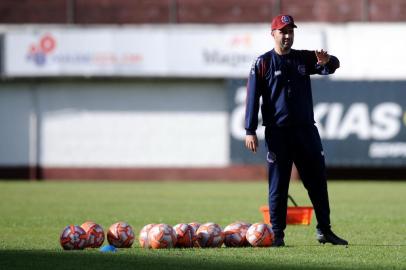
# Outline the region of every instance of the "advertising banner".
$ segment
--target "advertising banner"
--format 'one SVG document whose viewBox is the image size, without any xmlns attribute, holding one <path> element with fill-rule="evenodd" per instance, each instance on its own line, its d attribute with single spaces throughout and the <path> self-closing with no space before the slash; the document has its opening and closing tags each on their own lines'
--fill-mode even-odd
<svg viewBox="0 0 406 270">
<path fill-rule="evenodd" d="M 132 30 L 108 31 L 101 29 L 45 29 L 36 31 L 20 31 L 7 33 L 5 37 L 5 76 L 102 76 L 136 74 L 165 74 L 168 67 L 160 62 L 166 63 L 167 50 L 162 50 L 161 44 L 165 41 L 165 35 L 160 31 L 151 32 L 146 30 L 130 31 Z"/>
<path fill-rule="evenodd" d="M 4 33 L 4 75 L 11 77 L 59 76 L 83 76 L 196 77 L 219 78 L 245 78 L 252 63 L 257 57 L 273 48 L 274 43 L 269 24 L 237 24 L 233 25 L 180 25 L 172 26 L 156 25 L 113 27 L 20 26 L 7 28 Z M 406 36 L 401 34 L 406 31 L 406 24 L 364 24 L 360 23 L 340 24 L 300 23 L 295 31 L 294 49 L 324 49 L 339 57 L 343 69 L 330 77 L 334 80 L 405 80 L 404 64 L 406 57 Z M 396 42 L 391 42 L 390 49 L 384 50 L 381 42 L 377 42 L 377 31 L 396 38 Z M 397 59 L 388 64 L 389 59 Z M 364 34 L 360 40 L 359 33 Z"/>
<path fill-rule="evenodd" d="M 397 167 L 406 166 L 406 81 L 391 82 L 387 81 L 364 82 L 350 81 L 334 81 L 322 79 L 312 79 L 314 104 L 314 116 L 322 141 L 327 165 L 334 167 Z M 230 104 L 229 108 L 230 116 L 230 154 L 232 163 L 264 163 L 266 152 L 264 141 L 264 127 L 259 126 L 257 132 L 260 143 L 259 153 L 254 154 L 245 149 L 244 144 L 245 132 L 244 127 L 246 80 L 230 80 L 228 84 Z M 261 124 L 261 114 L 259 118 Z"/>
<path fill-rule="evenodd" d="M 5 58 L 4 69 L 5 76 L 16 77 L 57 76 L 140 76 L 195 77 L 222 78 L 226 77 L 237 78 L 245 77 L 252 63 L 257 56 L 271 49 L 273 45 L 269 25 L 224 26 L 155 26 L 116 28 L 47 28 L 43 27 L 35 28 L 19 28 L 10 30 L 5 33 Z M 296 47 L 305 48 L 312 44 L 313 48 L 321 48 L 323 40 L 321 31 L 315 25 L 306 25 L 303 30 L 307 38 L 302 38 L 297 42 Z"/>
</svg>

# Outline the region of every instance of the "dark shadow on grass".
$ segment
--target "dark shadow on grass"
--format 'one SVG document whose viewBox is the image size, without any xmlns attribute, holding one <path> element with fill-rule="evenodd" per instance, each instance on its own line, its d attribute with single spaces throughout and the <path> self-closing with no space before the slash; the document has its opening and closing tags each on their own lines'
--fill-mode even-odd
<svg viewBox="0 0 406 270">
<path fill-rule="evenodd" d="M 66 269 L 84 269 L 88 270 L 93 269 L 106 269 L 110 270 L 119 269 L 162 269 L 166 270 L 177 269 L 191 269 L 195 270 L 202 269 L 230 269 L 234 270 L 245 269 L 326 269 L 326 266 L 319 266 L 314 264 L 304 265 L 299 263 L 295 264 L 291 262 L 282 263 L 275 262 L 271 259 L 264 261 L 252 261 L 248 258 L 233 259 L 233 256 L 227 258 L 217 257 L 210 255 L 206 257 L 204 254 L 200 253 L 193 254 L 193 251 L 188 253 L 178 252 L 158 252 L 152 251 L 105 253 L 101 253 L 97 251 L 32 251 L 10 250 L 0 250 L 0 269 L 4 270 L 15 269 L 42 269 L 40 270 L 55 269 L 61 270 Z M 328 269 L 340 269 L 335 266 Z"/>
<path fill-rule="evenodd" d="M 369 247 L 406 247 L 406 244 L 352 244 L 349 246 Z"/>
<path fill-rule="evenodd" d="M 288 245 L 283 248 L 287 248 L 292 247 L 290 248 L 299 247 L 322 247 L 320 248 L 327 247 L 345 248 L 352 247 L 406 247 L 406 244 L 350 244 L 347 246 L 342 245 L 322 244 L 306 244 L 302 245 Z"/>
</svg>

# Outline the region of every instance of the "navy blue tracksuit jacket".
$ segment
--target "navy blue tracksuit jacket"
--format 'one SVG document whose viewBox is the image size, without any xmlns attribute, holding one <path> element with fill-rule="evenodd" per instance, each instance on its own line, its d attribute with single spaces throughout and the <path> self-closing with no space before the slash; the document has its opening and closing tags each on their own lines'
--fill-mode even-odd
<svg viewBox="0 0 406 270">
<path fill-rule="evenodd" d="M 310 75 L 316 74 L 325 75 L 332 74 L 339 66 L 339 62 L 337 58 L 332 55 L 326 66 L 317 65 L 317 59 L 314 51 L 300 50 L 293 50 L 287 55 L 279 55 L 273 50 L 270 51 L 258 57 L 252 67 L 248 78 L 245 125 L 246 133 L 251 135 L 255 133 L 258 123 L 259 99 L 262 96 L 263 103 L 261 109 L 264 126 L 301 126 L 314 124 L 313 107 L 311 88 Z"/>
<path fill-rule="evenodd" d="M 337 57 L 331 56 L 329 62 L 324 66 L 317 65 L 317 58 L 314 51 L 291 49 L 290 53 L 283 55 L 279 55 L 273 50 L 259 56 L 251 68 L 247 85 L 247 92 L 245 125 L 246 135 L 255 135 L 258 123 L 258 116 L 260 105 L 260 97 L 262 97 L 261 111 L 265 130 L 265 137 L 268 150 L 267 156 L 269 179 L 269 203 L 272 226 L 276 237 L 283 237 L 286 224 L 287 199 L 291 168 L 294 161 L 304 185 L 307 189 L 314 208 L 318 223 L 317 227 L 321 229 L 330 228 L 330 214 L 325 170 L 324 155 L 319 134 L 314 124 L 313 106 L 310 75 L 316 74 L 325 75 L 332 74 L 340 66 Z"/>
</svg>

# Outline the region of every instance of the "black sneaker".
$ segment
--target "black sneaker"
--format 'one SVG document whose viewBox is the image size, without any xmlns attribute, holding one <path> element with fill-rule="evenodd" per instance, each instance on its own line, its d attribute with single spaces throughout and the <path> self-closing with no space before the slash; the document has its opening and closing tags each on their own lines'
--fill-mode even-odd
<svg viewBox="0 0 406 270">
<path fill-rule="evenodd" d="M 345 240 L 341 238 L 336 235 L 330 230 L 323 231 L 319 229 L 317 229 L 316 238 L 317 239 L 319 243 L 325 244 L 326 243 L 330 243 L 334 245 L 348 245 L 348 241 Z"/>
<path fill-rule="evenodd" d="M 285 246 L 285 243 L 283 238 L 275 238 L 272 244 L 272 247 L 281 247 Z"/>
</svg>

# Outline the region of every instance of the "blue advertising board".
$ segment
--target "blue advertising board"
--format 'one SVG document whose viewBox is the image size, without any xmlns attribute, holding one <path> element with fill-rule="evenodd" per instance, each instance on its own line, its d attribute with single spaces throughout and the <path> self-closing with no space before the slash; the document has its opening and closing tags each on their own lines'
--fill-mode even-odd
<svg viewBox="0 0 406 270">
<path fill-rule="evenodd" d="M 316 79 L 312 81 L 315 119 L 323 144 L 327 166 L 336 167 L 406 167 L 406 81 L 334 81 L 327 79 Z M 245 149 L 244 144 L 245 133 L 244 124 L 246 89 L 246 80 L 228 80 L 230 123 L 230 152 L 232 163 L 241 164 L 264 163 L 266 152 L 264 141 L 264 127 L 259 126 L 257 132 L 260 143 L 259 153 L 254 154 Z M 261 124 L 261 115 L 259 115 L 260 122 Z"/>
</svg>

